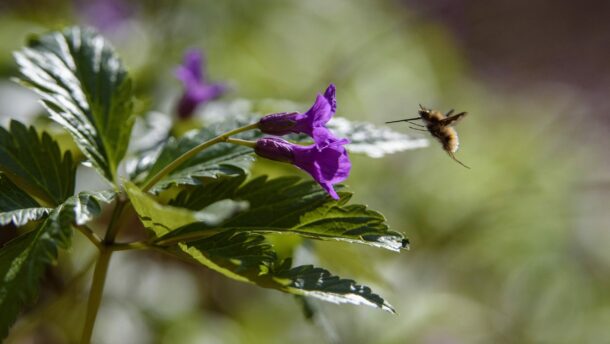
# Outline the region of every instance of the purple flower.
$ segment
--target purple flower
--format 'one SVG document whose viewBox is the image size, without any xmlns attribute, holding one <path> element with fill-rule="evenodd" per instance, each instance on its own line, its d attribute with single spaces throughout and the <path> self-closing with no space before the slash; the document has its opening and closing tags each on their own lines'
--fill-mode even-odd
<svg viewBox="0 0 610 344">
<path fill-rule="evenodd" d="M 135 13 L 135 7 L 127 1 L 121 0 L 91 0 L 87 1 L 83 0 L 77 3 L 77 7 L 80 13 L 86 20 L 90 24 L 103 31 L 108 31 L 115 28 L 130 18 Z"/>
<path fill-rule="evenodd" d="M 322 148 L 337 140 L 331 132 L 325 126 L 335 113 L 336 109 L 336 105 L 335 88 L 334 84 L 330 84 L 323 95 L 318 94 L 313 106 L 306 113 L 279 113 L 268 115 L 260 119 L 259 124 L 259 129 L 264 133 L 272 135 L 281 136 L 291 133 L 302 133 L 311 136 L 318 148 Z"/>
<path fill-rule="evenodd" d="M 218 83 L 210 84 L 205 80 L 205 72 L 203 68 L 203 57 L 200 51 L 192 49 L 185 54 L 183 64 L 178 67 L 175 73 L 177 78 L 181 80 L 184 86 L 184 93 L 179 102 L 177 111 L 180 118 L 185 119 L 191 117 L 195 109 L 199 104 L 204 103 L 219 97 L 226 91 L 226 86 Z"/>
<path fill-rule="evenodd" d="M 255 152 L 260 156 L 273 160 L 290 163 L 310 174 L 330 195 L 333 199 L 340 199 L 333 187 L 334 184 L 344 181 L 348 176 L 351 168 L 351 164 L 346 149 L 342 146 L 348 143 L 347 139 L 330 141 L 324 148 L 318 148 L 316 145 L 304 146 L 293 144 L 280 138 L 272 137 L 266 137 L 256 141 Z"/>
</svg>

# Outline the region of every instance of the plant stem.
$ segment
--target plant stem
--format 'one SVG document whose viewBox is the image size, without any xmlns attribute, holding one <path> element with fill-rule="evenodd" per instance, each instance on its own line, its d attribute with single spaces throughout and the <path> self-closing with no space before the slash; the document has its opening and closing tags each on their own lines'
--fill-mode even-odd
<svg viewBox="0 0 610 344">
<path fill-rule="evenodd" d="M 100 254 L 94 271 L 91 288 L 87 305 L 87 311 L 85 319 L 85 323 L 81 338 L 81 344 L 86 344 L 90 343 L 93 330 L 103 293 L 104 286 L 110 260 L 113 250 L 108 248 L 113 244 L 120 227 L 122 216 L 125 212 L 126 205 L 131 204 L 124 200 L 119 199 L 115 207 L 103 241 L 101 243 Z"/>
<path fill-rule="evenodd" d="M 222 142 L 227 142 L 230 136 L 246 131 L 258 128 L 258 122 L 242 127 L 238 128 L 218 136 L 200 144 L 185 153 L 166 166 L 149 180 L 142 188 L 145 193 L 164 177 L 188 160 L 203 150 L 215 144 Z"/>
<path fill-rule="evenodd" d="M 251 141 L 239 139 L 232 138 L 228 138 L 227 137 L 226 142 L 235 144 L 240 145 L 246 146 L 251 148 L 255 148 L 256 147 L 256 143 L 255 141 Z"/>
<path fill-rule="evenodd" d="M 87 226 L 83 225 L 75 226 L 75 228 L 91 241 L 96 247 L 99 251 L 103 250 L 102 240 L 92 229 Z"/>
<path fill-rule="evenodd" d="M 86 344 L 90 343 L 93 330 L 98 311 L 100 305 L 109 263 L 112 251 L 104 249 L 101 252 L 95 267 L 92 284 L 88 300 L 86 317 L 81 339 L 81 344 Z"/>
<path fill-rule="evenodd" d="M 154 241 L 154 245 L 159 246 L 170 246 L 182 242 L 188 241 L 192 241 L 208 237 L 218 233 L 218 231 L 210 230 L 201 231 L 183 234 L 181 235 L 177 235 L 173 237 L 161 240 Z"/>
<path fill-rule="evenodd" d="M 154 248 L 149 244 L 145 242 L 139 241 L 138 242 L 124 243 L 116 243 L 112 245 L 107 247 L 108 250 L 115 251 L 134 250 L 138 250 Z"/>
<path fill-rule="evenodd" d="M 87 311 L 81 341 L 82 344 L 90 343 L 95 322 L 101 301 L 106 277 L 111 256 L 114 251 L 137 249 L 159 249 L 154 245 L 142 242 L 138 242 L 121 244 L 115 244 L 114 242 L 124 220 L 124 216 L 132 205 L 128 200 L 123 199 L 119 199 L 115 207 L 103 241 L 89 229 L 83 226 L 78 226 L 77 229 L 90 239 L 100 250 L 100 254 L 95 267 L 91 288 L 87 305 Z M 188 151 L 173 161 L 152 177 L 144 186 L 142 190 L 146 192 L 164 177 L 188 160 L 203 150 L 217 143 L 224 142 L 228 142 L 245 145 L 252 147 L 253 142 L 235 139 L 230 139 L 230 136 L 246 131 L 258 128 L 258 123 L 254 123 L 249 125 L 235 129 L 202 143 Z"/>
</svg>

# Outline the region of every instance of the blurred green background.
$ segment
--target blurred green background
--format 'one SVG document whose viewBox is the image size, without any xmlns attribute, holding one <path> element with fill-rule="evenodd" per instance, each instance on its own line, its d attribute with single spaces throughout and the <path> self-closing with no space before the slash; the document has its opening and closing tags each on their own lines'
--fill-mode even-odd
<svg viewBox="0 0 610 344">
<path fill-rule="evenodd" d="M 411 240 L 411 250 L 398 255 L 360 246 L 309 241 L 298 251 L 299 259 L 314 261 L 336 273 L 371 286 L 397 308 L 397 317 L 371 308 L 315 303 L 319 315 L 314 322 L 306 321 L 292 296 L 237 283 L 207 270 L 143 252 L 117 253 L 113 258 L 94 338 L 99 343 L 610 343 L 610 216 L 607 211 L 610 187 L 608 143 L 610 25 L 607 20 L 610 7 L 606 2 L 535 1 L 524 3 L 508 1 L 324 0 L 140 1 L 112 0 L 102 1 L 4 0 L 0 6 L 0 119 L 5 126 L 10 116 L 31 123 L 41 111 L 34 95 L 8 80 L 18 74 L 10 52 L 20 48 L 28 35 L 77 23 L 96 26 L 112 41 L 135 79 L 143 108 L 172 114 L 182 87 L 172 74 L 186 49 L 194 47 L 205 50 L 210 80 L 227 82 L 233 90 L 224 98 L 289 99 L 303 104 L 301 111 L 332 81 L 337 85 L 339 116 L 376 123 L 415 115 L 418 103 L 441 110 L 469 111 L 469 115 L 457 128 L 462 142 L 457 157 L 473 168 L 469 171 L 449 159 L 435 142 L 428 148 L 403 152 L 377 159 L 353 155 L 353 173 L 347 181 L 357 201 L 384 213 L 393 229 L 404 232 Z M 70 255 L 61 255 L 60 266 L 48 271 L 38 305 L 25 311 L 6 343 L 65 343 L 79 338 L 90 275 L 75 276 L 95 255 L 88 243 L 76 233 Z M 255 168 L 255 173 L 269 173 L 266 165 Z M 92 174 L 84 171 L 82 184 Z M 393 129 L 410 131 L 399 124 Z"/>
</svg>

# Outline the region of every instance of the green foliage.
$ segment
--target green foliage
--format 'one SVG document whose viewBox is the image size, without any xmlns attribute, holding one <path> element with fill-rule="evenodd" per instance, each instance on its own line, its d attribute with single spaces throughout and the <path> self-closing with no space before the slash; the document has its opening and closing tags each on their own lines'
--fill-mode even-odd
<svg viewBox="0 0 610 344">
<path fill-rule="evenodd" d="M 0 128 L 0 170 L 6 174 L 15 184 L 32 195 L 39 198 L 50 206 L 54 206 L 61 203 L 74 193 L 75 172 L 76 168 L 70 152 L 62 154 L 57 143 L 45 131 L 40 136 L 33 127 L 28 128 L 20 122 L 12 120 L 8 129 Z"/>
<path fill-rule="evenodd" d="M 354 281 L 340 278 L 323 269 L 309 265 L 290 268 L 291 260 L 286 260 L 281 262 L 277 260 L 276 255 L 271 246 L 265 242 L 264 235 L 228 230 L 207 238 L 188 243 L 180 243 L 179 248 L 198 262 L 230 278 L 240 281 L 255 284 L 261 287 L 273 289 L 296 295 L 316 298 L 335 303 L 349 303 L 377 307 L 393 313 L 393 308 L 382 298 L 378 295 L 373 293 L 370 288 L 359 285 Z"/>
<path fill-rule="evenodd" d="M 362 205 L 346 205 L 351 195 L 342 191 L 340 201 L 331 200 L 326 193 L 313 181 L 301 182 L 298 177 L 285 177 L 269 180 L 265 177 L 259 177 L 243 185 L 244 176 L 221 179 L 181 192 L 170 204 L 196 210 L 225 198 L 250 202 L 250 208 L 219 225 L 208 225 L 204 223 L 194 223 L 171 232 L 160 240 L 165 240 L 178 237 L 185 238 L 198 238 L 210 235 L 219 231 L 233 230 L 266 233 L 290 233 L 321 240 L 335 240 L 365 244 L 397 251 L 406 245 L 405 237 L 397 232 L 390 231 L 385 223 L 385 218 L 379 213 L 368 209 Z"/>
<path fill-rule="evenodd" d="M 163 179 L 151 189 L 154 193 L 173 185 L 196 185 L 200 183 L 199 178 L 204 177 L 215 178 L 220 175 L 236 175 L 243 174 L 250 167 L 252 160 L 252 150 L 246 147 L 224 143 L 221 143 L 203 151 L 179 167 Z M 159 154 L 155 162 L 150 168 L 144 182 L 146 182 L 167 165 L 184 153 L 198 145 L 223 133 L 222 128 L 204 128 L 197 132 L 192 132 L 178 139 L 170 138 Z"/>
<path fill-rule="evenodd" d="M 398 233 L 388 231 L 382 216 L 361 206 L 344 207 L 347 195 L 339 202 L 329 201 L 328 195 L 313 182 L 299 182 L 299 178 L 287 177 L 269 180 L 265 177 L 258 178 L 240 187 L 246 176 L 235 177 L 224 176 L 184 192 L 170 205 L 159 204 L 153 197 L 142 192 L 132 183 L 126 183 L 127 191 L 134 208 L 145 226 L 153 231 L 160 238 L 155 242 L 174 254 L 188 257 L 232 279 L 297 295 L 313 297 L 337 303 L 350 303 L 374 306 L 390 311 L 394 311 L 382 298 L 351 280 L 342 280 L 323 269 L 306 266 L 290 269 L 290 262 L 279 262 L 276 253 L 261 233 L 284 232 L 319 239 L 330 239 L 364 243 L 397 250 L 402 243 L 403 237 Z M 219 212 L 228 215 L 220 219 L 218 211 L 210 213 L 206 210 L 222 201 L 234 205 L 233 211 Z M 245 201 L 251 205 L 248 210 L 236 208 Z"/>
<path fill-rule="evenodd" d="M 252 111 L 241 111 L 237 116 L 221 115 L 217 121 L 207 121 L 208 127 L 192 131 L 180 138 L 168 138 L 158 150 L 146 140 L 135 140 L 136 161 L 129 166 L 131 180 L 122 183 L 128 198 L 117 203 L 104 240 L 100 242 L 88 228 L 79 227 L 100 250 L 104 258 L 98 261 L 92 289 L 84 335 L 92 328 L 110 255 L 115 250 L 127 248 L 155 248 L 208 267 L 232 279 L 296 295 L 303 300 L 310 297 L 331 302 L 373 306 L 392 312 L 393 308 L 381 297 L 355 281 L 334 276 L 327 270 L 309 265 L 293 267 L 291 258 L 281 260 L 266 235 L 287 234 L 319 240 L 330 240 L 362 244 L 397 251 L 406 246 L 406 240 L 402 234 L 389 230 L 382 215 L 362 205 L 347 205 L 352 195 L 342 191 L 340 200 L 335 201 L 315 182 L 293 177 L 269 179 L 265 176 L 246 181 L 248 170 L 253 160 L 251 148 L 219 142 L 238 131 L 240 139 L 255 140 L 263 135 L 253 126 L 259 116 Z M 121 192 L 117 169 L 126 153 L 134 122 L 132 84 L 119 59 L 107 42 L 93 30 L 73 27 L 60 32 L 33 37 L 26 48 L 15 54 L 22 75 L 21 82 L 39 94 L 52 119 L 66 128 L 91 165 L 108 181 L 114 184 L 114 191 L 84 191 L 74 196 L 76 165 L 69 152 L 62 154 L 57 143 L 46 133 L 41 133 L 13 120 L 8 130 L 0 129 L 0 225 L 12 224 L 18 227 L 35 220 L 37 228 L 20 236 L 0 249 L 0 336 L 5 337 L 21 308 L 35 301 L 40 279 L 48 265 L 56 260 L 59 249 L 69 247 L 73 226 L 84 225 L 101 213 L 101 202 L 110 203 Z M 335 120 L 337 134 L 351 139 L 353 150 L 375 156 L 418 146 L 410 138 L 364 124 Z M 126 215 L 129 203 L 151 235 L 147 242 L 117 244 L 114 240 Z M 192 157 L 183 155 L 206 141 L 205 149 Z M 159 173 L 176 161 L 183 163 L 166 175 Z M 310 139 L 294 135 L 288 139 L 303 143 Z M 177 196 L 165 203 L 168 195 Z"/>
<path fill-rule="evenodd" d="M 333 275 L 327 270 L 310 265 L 306 265 L 278 271 L 274 274 L 274 279 L 282 285 L 282 290 L 293 294 L 317 298 L 328 302 L 339 303 L 347 303 L 377 307 L 390 312 L 395 313 L 393 307 L 378 295 L 373 293 L 371 289 L 365 286 L 359 285 L 354 281 L 349 279 L 343 279 Z"/>
<path fill-rule="evenodd" d="M 49 208 L 41 207 L 37 202 L 26 193 L 15 186 L 4 174 L 0 174 L 0 225 L 6 225 L 11 223 L 17 226 L 21 226 L 32 220 L 37 220 L 48 214 L 53 208 Z"/>
<path fill-rule="evenodd" d="M 0 249 L 0 307 L 0 338 L 6 337 L 8 329 L 15 320 L 21 308 L 33 302 L 36 297 L 40 279 L 46 267 L 55 261 L 59 248 L 69 248 L 72 231 L 71 223 L 84 224 L 99 214 L 100 208 L 98 201 L 110 201 L 114 194 L 110 192 L 99 192 L 97 193 L 84 193 L 71 197 L 63 204 L 51 211 L 49 217 L 35 230 L 27 233 L 11 241 Z"/>
<path fill-rule="evenodd" d="M 22 75 L 21 83 L 33 89 L 42 97 L 42 101 L 53 119 L 68 130 L 91 164 L 108 180 L 112 182 L 116 181 L 116 169 L 125 154 L 134 120 L 132 113 L 133 99 L 131 82 L 118 57 L 108 43 L 93 30 L 74 27 L 65 30 L 31 38 L 26 49 L 14 54 Z"/>
<path fill-rule="evenodd" d="M 247 208 L 248 204 L 245 202 L 236 202 L 229 200 L 224 200 L 210 205 L 202 210 L 196 211 L 161 204 L 156 201 L 152 195 L 143 192 L 134 184 L 130 182 L 126 182 L 125 187 L 131 202 L 145 227 L 153 232 L 155 236 L 160 237 L 168 233 L 174 229 L 193 223 L 204 223 L 211 226 L 217 225 L 237 212 Z"/>
</svg>

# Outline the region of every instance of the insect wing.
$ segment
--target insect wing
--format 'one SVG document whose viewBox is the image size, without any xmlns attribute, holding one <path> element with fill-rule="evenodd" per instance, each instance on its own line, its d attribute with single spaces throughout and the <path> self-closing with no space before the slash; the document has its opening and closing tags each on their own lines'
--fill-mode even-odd
<svg viewBox="0 0 610 344">
<path fill-rule="evenodd" d="M 457 124 L 462 118 L 466 116 L 467 112 L 463 112 L 443 119 L 439 123 L 443 126 L 451 126 Z"/>
</svg>

